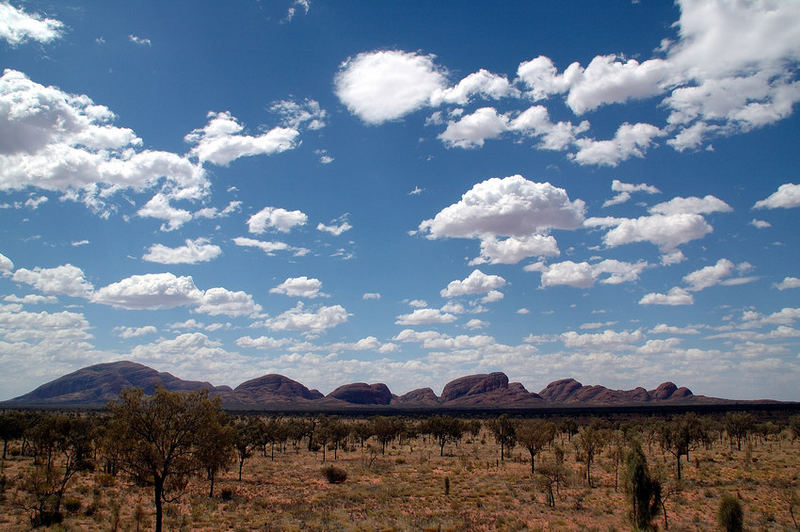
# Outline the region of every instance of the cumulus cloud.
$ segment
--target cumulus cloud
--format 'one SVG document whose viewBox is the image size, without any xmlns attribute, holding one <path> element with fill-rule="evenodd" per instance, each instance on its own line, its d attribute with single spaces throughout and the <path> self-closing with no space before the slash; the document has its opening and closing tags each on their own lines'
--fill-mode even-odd
<svg viewBox="0 0 800 532">
<path fill-rule="evenodd" d="M 368 124 L 377 124 L 396 119 L 428 105 L 433 94 L 446 87 L 446 79 L 434 62 L 434 56 L 400 51 L 387 50 L 362 53 L 343 62 L 334 80 L 335 93 L 341 102 L 354 114 Z"/>
<path fill-rule="evenodd" d="M 16 303 L 24 305 L 37 304 L 54 304 L 58 302 L 57 298 L 53 296 L 44 296 L 32 294 L 28 294 L 22 297 L 11 294 L 3 298 L 3 300 L 9 303 Z"/>
<path fill-rule="evenodd" d="M 524 271 L 538 271 L 542 272 L 541 283 L 542 288 L 558 285 L 566 285 L 581 288 L 590 288 L 596 281 L 605 284 L 618 284 L 637 281 L 642 271 L 649 266 L 643 261 L 632 263 L 611 259 L 607 259 L 596 263 L 565 261 L 548 265 L 537 263 L 526 266 Z"/>
<path fill-rule="evenodd" d="M 473 95 L 477 95 L 496 100 L 506 97 L 519 95 L 519 91 L 510 84 L 507 78 L 490 72 L 484 69 L 480 69 L 462 79 L 457 85 L 444 89 L 436 89 L 430 97 L 430 105 L 437 106 L 443 103 L 462 105 L 467 104 Z"/>
<path fill-rule="evenodd" d="M 186 210 L 173 207 L 168 196 L 161 193 L 157 193 L 142 207 L 137 211 L 137 215 L 141 217 L 149 217 L 164 220 L 167 222 L 161 226 L 161 231 L 172 231 L 178 229 L 184 224 L 192 219 L 192 214 Z"/>
<path fill-rule="evenodd" d="M 425 220 L 419 224 L 419 231 L 429 239 L 446 238 L 483 238 L 495 236 L 524 237 L 545 232 L 551 229 L 577 229 L 584 220 L 585 205 L 582 200 L 571 201 L 565 190 L 547 183 L 532 182 L 519 175 L 503 178 L 492 178 L 475 185 L 463 195 L 460 201 L 445 208 L 432 219 Z"/>
<path fill-rule="evenodd" d="M 687 305 L 692 305 L 694 301 L 692 294 L 681 288 L 677 287 L 672 287 L 667 294 L 657 293 L 649 293 L 642 297 L 638 304 L 643 305 L 666 305 L 670 306 Z"/>
<path fill-rule="evenodd" d="M 209 240 L 205 238 L 199 238 L 194 240 L 188 239 L 185 240 L 185 245 L 175 248 L 170 248 L 161 244 L 156 244 L 152 245 L 142 258 L 147 261 L 164 264 L 194 264 L 200 262 L 208 262 L 218 257 L 223 252 L 219 246 L 211 244 Z"/>
<path fill-rule="evenodd" d="M 93 302 L 126 309 L 144 309 L 149 310 L 166 309 L 184 306 L 193 306 L 199 303 L 203 297 L 203 292 L 196 287 L 191 276 L 184 276 L 178 277 L 171 273 L 134 275 L 115 283 L 110 284 L 97 290 L 92 297 Z"/>
<path fill-rule="evenodd" d="M 114 334 L 115 334 L 121 338 L 126 339 L 152 334 L 156 334 L 158 331 L 156 327 L 152 326 L 134 327 L 118 326 L 113 329 Z"/>
<path fill-rule="evenodd" d="M 293 330 L 320 333 L 329 328 L 335 327 L 346 322 L 349 316 L 345 308 L 340 305 L 322 306 L 314 310 L 306 310 L 302 302 L 298 302 L 296 306 L 273 318 L 269 318 L 262 323 L 268 328 L 278 331 Z"/>
<path fill-rule="evenodd" d="M 106 107 L 95 103 L 87 96 L 66 93 L 55 87 L 46 87 L 31 80 L 21 72 L 6 69 L 0 77 L 0 125 L 4 132 L 0 141 L 0 190 L 19 190 L 28 187 L 63 192 L 62 198 L 82 202 L 96 212 L 108 214 L 107 199 L 118 191 L 128 189 L 140 192 L 161 185 L 171 190 L 171 198 L 196 199 L 207 193 L 208 183 L 202 167 L 177 154 L 166 152 L 140 149 L 142 142 L 131 129 L 112 126 L 115 114 Z"/>
<path fill-rule="evenodd" d="M 665 202 L 657 204 L 649 208 L 650 213 L 669 215 L 684 214 L 708 214 L 716 212 L 731 212 L 734 210 L 728 204 L 712 195 L 706 195 L 704 198 L 692 197 L 685 198 L 677 197 Z"/>
<path fill-rule="evenodd" d="M 509 121 L 508 117 L 498 114 L 494 108 L 485 107 L 477 110 L 473 113 L 462 117 L 456 121 L 450 121 L 446 129 L 437 137 L 449 147 L 471 148 L 484 146 L 485 140 L 499 137 L 507 129 Z"/>
<path fill-rule="evenodd" d="M 657 246 L 664 252 L 671 252 L 678 246 L 694 240 L 702 238 L 714 230 L 700 214 L 673 214 L 669 215 L 655 214 L 632 219 L 624 218 L 589 218 L 583 224 L 588 227 L 613 227 L 603 236 L 603 241 L 607 246 L 612 247 L 635 242 L 649 242 Z"/>
<path fill-rule="evenodd" d="M 586 138 L 575 139 L 575 144 L 578 148 L 577 152 L 569 154 L 570 159 L 582 165 L 591 164 L 615 167 L 621 162 L 633 157 L 642 158 L 649 147 L 653 144 L 655 139 L 664 135 L 663 131 L 657 127 L 646 123 L 639 123 L 633 124 L 623 123 L 617 130 L 613 139 L 607 140 L 598 140 Z"/>
<path fill-rule="evenodd" d="M 293 278 L 288 278 L 282 283 L 270 289 L 269 293 L 282 294 L 292 297 L 300 297 L 313 299 L 319 297 L 328 297 L 327 294 L 321 293 L 322 283 L 319 279 L 304 276 Z"/>
<path fill-rule="evenodd" d="M 757 201 L 753 208 L 757 209 L 766 208 L 770 209 L 781 208 L 794 208 L 800 206 L 800 185 L 788 183 L 779 186 L 778 190 L 763 200 Z"/>
<path fill-rule="evenodd" d="M 444 312 L 438 309 L 424 308 L 422 309 L 417 309 L 410 313 L 397 316 L 395 323 L 399 325 L 423 325 L 447 323 L 451 323 L 457 319 L 455 315 Z"/>
<path fill-rule="evenodd" d="M 283 338 L 280 339 L 264 336 L 253 338 L 249 336 L 245 336 L 237 339 L 235 342 L 238 347 L 245 348 L 252 348 L 262 350 L 270 350 L 282 348 L 292 343 L 291 340 Z"/>
<path fill-rule="evenodd" d="M 637 330 L 633 332 L 624 331 L 620 332 L 610 330 L 606 330 L 600 333 L 578 333 L 574 331 L 569 331 L 561 334 L 560 338 L 565 347 L 581 349 L 595 349 L 599 348 L 603 349 L 623 347 L 633 343 L 637 343 L 643 341 L 645 337 L 641 330 Z"/>
<path fill-rule="evenodd" d="M 779 290 L 783 291 L 789 289 L 800 288 L 800 278 L 786 276 L 781 282 L 776 284 L 775 287 Z"/>
<path fill-rule="evenodd" d="M 524 237 L 511 237 L 501 240 L 491 236 L 483 238 L 480 245 L 480 256 L 470 261 L 470 265 L 477 265 L 486 263 L 493 264 L 515 264 L 528 257 L 549 257 L 561 255 L 555 238 L 550 235 L 541 235 L 537 234 Z"/>
<path fill-rule="evenodd" d="M 197 312 L 213 315 L 222 315 L 237 316 L 252 315 L 261 311 L 262 307 L 254 302 L 252 296 L 242 291 L 231 291 L 221 287 L 207 289 L 203 294 L 198 306 L 194 310 Z"/>
<path fill-rule="evenodd" d="M 201 162 L 209 162 L 216 165 L 226 166 L 231 162 L 241 157 L 259 155 L 270 155 L 282 152 L 296 147 L 299 133 L 297 129 L 289 127 L 276 127 L 265 133 L 255 136 L 243 134 L 244 127 L 229 111 L 219 112 L 208 112 L 209 123 L 205 126 L 194 130 L 185 136 L 185 141 L 194 145 L 189 152 Z"/>
<path fill-rule="evenodd" d="M 6 275 L 13 271 L 14 265 L 12 261 L 7 257 L 0 252 L 0 273 Z"/>
<path fill-rule="evenodd" d="M 379 293 L 371 292 L 367 292 L 362 295 L 362 300 L 377 300 L 381 299 L 381 294 Z"/>
<path fill-rule="evenodd" d="M 266 207 L 250 217 L 247 222 L 250 233 L 261 234 L 265 232 L 268 227 L 287 234 L 293 227 L 305 225 L 308 219 L 307 215 L 301 211 L 297 210 L 291 211 L 281 208 L 271 207 Z"/>
<path fill-rule="evenodd" d="M 131 359 L 145 363 L 168 363 L 172 364 L 191 363 L 196 363 L 200 361 L 215 361 L 230 360 L 231 355 L 221 347 L 220 342 L 212 340 L 202 333 L 195 332 L 181 334 L 173 339 L 167 339 L 161 338 L 152 343 L 137 345 L 131 351 Z"/>
<path fill-rule="evenodd" d="M 755 219 L 751 220 L 750 225 L 751 225 L 758 229 L 764 229 L 768 228 L 772 226 L 769 222 L 763 220 Z"/>
<path fill-rule="evenodd" d="M 626 192 L 630 193 L 639 192 L 643 192 L 649 194 L 658 194 L 662 192 L 657 187 L 643 183 L 641 184 L 633 184 L 621 182 L 620 180 L 614 179 L 611 187 L 612 191 L 619 192 Z"/>
<path fill-rule="evenodd" d="M 56 19 L 46 18 L 37 13 L 27 13 L 22 9 L 18 9 L 7 2 L 0 4 L 0 38 L 5 40 L 13 47 L 31 40 L 43 43 L 49 43 L 61 37 L 64 26 L 62 22 Z"/>
<path fill-rule="evenodd" d="M 473 330 L 477 329 L 481 329 L 489 326 L 489 323 L 485 321 L 479 319 L 473 318 L 468 321 L 464 326 L 465 328 Z"/>
<path fill-rule="evenodd" d="M 237 246 L 244 247 L 254 247 L 260 249 L 266 254 L 270 256 L 274 255 L 278 251 L 287 251 L 291 252 L 296 256 L 302 256 L 308 254 L 310 250 L 300 247 L 291 246 L 285 242 L 275 241 L 264 241 L 243 237 L 234 237 L 233 241 Z"/>
<path fill-rule="evenodd" d="M 240 210 L 242 203 L 241 201 L 230 201 L 226 207 L 220 210 L 215 207 L 208 207 L 200 209 L 194 212 L 193 217 L 198 219 L 202 218 L 209 219 L 221 218 L 226 217 Z"/>
<path fill-rule="evenodd" d="M 84 273 L 81 269 L 70 264 L 66 264 L 52 268 L 44 268 L 36 267 L 32 270 L 21 268 L 17 269 L 11 278 L 14 282 L 29 284 L 44 294 L 61 295 L 76 297 L 89 297 L 94 289 L 93 285 L 86 279 Z"/>
<path fill-rule="evenodd" d="M 468 277 L 462 280 L 455 280 L 450 282 L 446 288 L 440 291 L 441 297 L 450 298 L 464 295 L 481 294 L 489 292 L 505 286 L 506 280 L 500 276 L 496 275 L 488 275 L 477 269 L 475 269 Z"/>
<path fill-rule="evenodd" d="M 731 276 L 735 271 L 735 266 L 732 261 L 722 258 L 714 266 L 708 266 L 690 273 L 683 277 L 683 281 L 688 285 L 688 291 L 700 291 L 718 284 L 725 278 Z"/>
</svg>

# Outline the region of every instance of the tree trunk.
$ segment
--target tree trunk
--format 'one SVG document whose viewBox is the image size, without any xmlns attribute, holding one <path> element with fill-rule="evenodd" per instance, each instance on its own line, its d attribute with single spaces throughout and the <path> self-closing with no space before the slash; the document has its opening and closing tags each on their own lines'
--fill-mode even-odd
<svg viewBox="0 0 800 532">
<path fill-rule="evenodd" d="M 504 462 L 504 448 L 505 444 L 503 440 L 501 440 L 501 461 Z"/>
<path fill-rule="evenodd" d="M 243 467 L 244 459 L 240 459 L 239 463 L 238 480 L 241 481 L 242 479 L 242 471 Z"/>
<path fill-rule="evenodd" d="M 681 463 L 680 458 L 681 454 L 679 452 L 677 455 L 676 453 L 677 459 L 677 479 L 680 480 L 681 478 Z"/>
<path fill-rule="evenodd" d="M 154 482 L 154 500 L 156 512 L 155 528 L 155 532 L 162 532 L 162 505 L 163 483 L 163 479 L 156 478 Z"/>
<path fill-rule="evenodd" d="M 533 476 L 535 473 L 535 456 L 534 452 L 530 451 L 531 461 L 531 472 Z"/>
<path fill-rule="evenodd" d="M 209 494 L 209 498 L 213 498 L 214 485 L 215 477 L 215 473 L 213 470 L 209 470 L 210 488 Z"/>
</svg>

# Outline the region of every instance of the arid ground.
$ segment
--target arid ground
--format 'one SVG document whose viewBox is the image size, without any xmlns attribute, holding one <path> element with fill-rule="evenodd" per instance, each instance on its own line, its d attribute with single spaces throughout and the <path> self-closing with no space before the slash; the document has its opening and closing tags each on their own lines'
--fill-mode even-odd
<svg viewBox="0 0 800 532">
<path fill-rule="evenodd" d="M 559 431 L 552 443 L 536 456 L 536 468 L 546 473 L 554 471 L 557 449 L 563 449 L 564 474 L 557 487 L 540 474 L 532 476 L 529 451 L 517 445 L 500 462 L 500 447 L 485 426 L 476 437 L 468 433 L 458 443 L 447 443 L 441 457 L 439 445 L 428 436 L 395 439 L 387 445 L 385 455 L 373 437 L 363 445 L 351 438 L 335 453 L 328 449 L 324 465 L 322 451 L 309 452 L 305 441 L 289 441 L 285 450 L 275 447 L 274 459 L 258 450 L 244 462 L 240 482 L 236 461 L 217 478 L 213 498 L 208 497 L 209 483 L 203 476 L 192 477 L 181 497 L 164 508 L 164 530 L 630 530 L 629 506 L 623 487 L 624 461 L 615 466 L 616 445 L 607 444 L 592 463 L 592 487 L 585 479 L 586 464 L 579 457 L 574 437 Z M 667 523 L 662 510 L 653 521 L 661 530 L 718 530 L 716 514 L 723 494 L 731 493 L 742 503 L 745 530 L 797 530 L 794 520 L 799 519 L 800 445 L 787 428 L 769 435 L 750 436 L 739 451 L 723 432 L 717 433 L 709 445 L 697 445 L 682 462 L 682 481 L 676 481 L 676 459 L 645 431 L 640 436 L 651 474 L 661 480 Z M 62 505 L 65 520 L 51 530 L 147 530 L 153 528 L 152 488 L 133 485 L 122 473 L 114 477 L 98 469 L 78 474 L 66 490 Z M 0 513 L 0 527 L 4 530 L 30 530 L 29 512 L 21 506 L 26 499 L 25 478 L 33 470 L 33 459 L 20 453 L 20 441 L 12 441 L 3 468 L 4 483 Z M 348 473 L 343 483 L 329 483 L 321 471 L 325 465 L 334 465 Z M 553 490 L 554 507 L 547 504 L 548 484 Z"/>
</svg>

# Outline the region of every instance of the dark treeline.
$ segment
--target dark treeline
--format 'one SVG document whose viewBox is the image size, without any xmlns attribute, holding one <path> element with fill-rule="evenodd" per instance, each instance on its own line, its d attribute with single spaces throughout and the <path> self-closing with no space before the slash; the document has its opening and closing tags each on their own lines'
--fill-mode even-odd
<svg viewBox="0 0 800 532">
<path fill-rule="evenodd" d="M 93 471 L 114 477 L 123 476 L 138 485 L 151 487 L 156 531 L 161 531 L 163 503 L 177 500 L 193 476 L 208 482 L 208 497 L 214 497 L 214 483 L 219 472 L 233 467 L 239 481 L 255 453 L 274 461 L 288 453 L 314 453 L 322 463 L 337 460 L 341 449 L 358 450 L 380 457 L 390 444 L 411 449 L 420 442 L 437 444 L 440 456 L 448 456 L 463 439 L 489 438 L 497 444 L 497 462 L 506 461 L 509 451 L 518 445 L 530 461 L 531 473 L 546 492 L 548 504 L 553 503 L 565 476 L 563 461 L 565 447 L 574 450 L 589 489 L 593 486 L 592 468 L 601 452 L 614 459 L 616 489 L 619 482 L 629 495 L 637 528 L 645 529 L 658 511 L 668 523 L 661 484 L 649 475 L 643 449 L 656 449 L 674 459 L 674 476 L 680 480 L 682 467 L 697 448 L 723 442 L 737 450 L 749 445 L 758 445 L 787 432 L 792 439 L 800 437 L 800 415 L 777 415 L 773 412 L 731 411 L 703 415 L 693 412 L 641 416 L 622 411 L 607 416 L 523 415 L 518 412 L 470 417 L 448 413 L 346 417 L 319 413 L 299 415 L 233 415 L 223 411 L 219 398 L 210 397 L 204 392 L 180 393 L 159 389 L 150 397 L 138 389 L 128 389 L 103 412 L 9 411 L 0 412 L 0 437 L 3 441 L 2 461 L 11 453 L 33 458 L 33 468 L 22 484 L 22 496 L 15 502 L 29 512 L 32 527 L 53 524 L 63 520 L 62 501 L 76 476 Z M 535 457 L 547 448 L 556 459 L 539 465 Z M 5 487 L 5 472 L 0 481 Z"/>
</svg>

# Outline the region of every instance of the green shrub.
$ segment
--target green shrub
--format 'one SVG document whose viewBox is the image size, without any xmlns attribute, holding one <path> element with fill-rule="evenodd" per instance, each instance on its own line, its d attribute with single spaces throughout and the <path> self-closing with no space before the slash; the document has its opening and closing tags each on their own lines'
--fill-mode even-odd
<svg viewBox="0 0 800 532">
<path fill-rule="evenodd" d="M 225 501 L 231 501 L 233 498 L 233 490 L 230 488 L 223 488 L 221 491 L 220 495 L 222 500 Z"/>
<path fill-rule="evenodd" d="M 322 469 L 322 472 L 330 484 L 335 484 L 344 482 L 347 478 L 347 472 L 340 468 L 333 466 L 327 466 Z"/>
<path fill-rule="evenodd" d="M 727 493 L 723 495 L 717 515 L 719 525 L 728 532 L 738 532 L 743 530 L 743 510 L 741 504 L 737 498 Z"/>
</svg>

